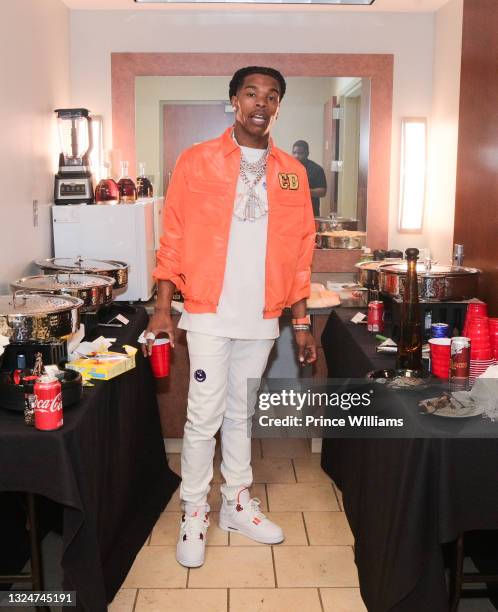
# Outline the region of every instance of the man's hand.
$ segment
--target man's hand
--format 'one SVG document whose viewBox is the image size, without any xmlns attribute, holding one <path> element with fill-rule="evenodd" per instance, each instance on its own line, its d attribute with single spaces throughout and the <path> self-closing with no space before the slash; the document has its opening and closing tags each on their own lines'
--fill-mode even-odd
<svg viewBox="0 0 498 612">
<path fill-rule="evenodd" d="M 174 348 L 174 327 L 169 309 L 155 309 L 154 313 L 150 319 L 146 330 L 144 334 L 146 340 L 146 344 L 142 344 L 142 351 L 145 357 L 151 356 L 152 348 L 155 339 L 147 336 L 152 333 L 155 337 L 161 333 L 166 333 L 169 338 L 171 347 Z"/>
<path fill-rule="evenodd" d="M 151 356 L 153 343 L 156 336 L 161 333 L 166 333 L 170 341 L 171 347 L 174 348 L 174 328 L 171 316 L 171 305 L 172 297 L 176 289 L 175 285 L 170 280 L 158 280 L 157 299 L 153 314 L 149 321 L 147 328 L 144 333 L 146 344 L 142 344 L 142 351 L 145 357 Z M 146 337 L 149 333 L 150 337 Z"/>
<path fill-rule="evenodd" d="M 316 361 L 317 357 L 316 348 L 316 342 L 310 331 L 295 331 L 295 337 L 298 349 L 298 359 L 300 364 L 303 365 L 310 364 Z"/>
</svg>

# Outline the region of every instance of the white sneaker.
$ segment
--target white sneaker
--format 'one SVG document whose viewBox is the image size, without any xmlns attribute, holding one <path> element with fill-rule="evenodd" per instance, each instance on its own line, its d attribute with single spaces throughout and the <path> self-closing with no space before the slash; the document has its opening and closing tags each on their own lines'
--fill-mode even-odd
<svg viewBox="0 0 498 612">
<path fill-rule="evenodd" d="M 190 504 L 185 504 L 185 508 L 182 517 L 180 528 L 179 538 L 177 543 L 176 558 L 179 563 L 186 567 L 199 567 L 203 565 L 205 556 L 206 534 L 209 524 L 209 505 L 203 505 L 197 506 Z"/>
<path fill-rule="evenodd" d="M 258 542 L 268 544 L 276 544 L 284 541 L 284 535 L 282 529 L 277 525 L 271 521 L 261 512 L 259 507 L 261 502 L 258 498 L 251 498 L 248 488 L 242 488 L 239 492 L 235 501 L 227 501 L 224 495 L 220 512 L 219 523 L 219 527 L 223 530 L 242 534 Z"/>
</svg>

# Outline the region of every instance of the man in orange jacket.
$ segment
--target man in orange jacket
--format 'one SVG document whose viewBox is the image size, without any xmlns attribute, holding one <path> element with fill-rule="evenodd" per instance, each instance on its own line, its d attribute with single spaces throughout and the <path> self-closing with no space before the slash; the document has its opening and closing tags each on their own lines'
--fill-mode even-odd
<svg viewBox="0 0 498 612">
<path fill-rule="evenodd" d="M 299 362 L 303 364 L 316 361 L 316 348 L 306 315 L 306 300 L 310 292 L 310 269 L 315 237 L 315 227 L 306 171 L 301 163 L 273 145 L 270 132 L 286 89 L 284 77 L 272 68 L 248 67 L 236 71 L 229 85 L 230 100 L 235 112 L 235 124 L 219 138 L 191 147 L 179 156 L 168 190 L 164 214 L 164 232 L 154 274 L 158 282 L 158 299 L 146 333 L 148 343 L 144 350 L 149 355 L 154 337 L 162 331 L 167 333 L 174 348 L 174 329 L 170 313 L 172 294 L 179 288 L 184 296 L 184 310 L 178 327 L 186 330 L 190 362 L 190 379 L 187 412 L 182 451 L 182 481 L 180 493 L 183 511 L 177 548 L 177 560 L 184 566 L 197 567 L 203 564 L 209 516 L 208 494 L 212 477 L 216 433 L 221 428 L 222 463 L 221 470 L 224 480 L 219 525 L 222 529 L 243 534 L 257 541 L 270 544 L 284 540 L 283 531 L 260 511 L 258 498 L 250 498 L 249 488 L 252 483 L 250 430 L 256 399 L 256 390 L 248 390 L 247 379 L 261 379 L 274 341 L 279 335 L 278 318 L 285 307 L 291 307 Z"/>
</svg>

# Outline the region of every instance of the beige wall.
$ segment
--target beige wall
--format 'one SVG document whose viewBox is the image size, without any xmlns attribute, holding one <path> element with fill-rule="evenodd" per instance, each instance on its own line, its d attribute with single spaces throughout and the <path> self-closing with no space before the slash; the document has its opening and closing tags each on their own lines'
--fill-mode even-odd
<svg viewBox="0 0 498 612">
<path fill-rule="evenodd" d="M 110 53 L 114 51 L 145 52 L 253 52 L 380 53 L 394 53 L 394 72 L 392 154 L 390 203 L 389 244 L 394 247 L 405 244 L 426 247 L 429 241 L 428 233 L 407 239 L 397 233 L 397 203 L 399 172 L 399 145 L 401 116 L 430 116 L 432 103 L 432 81 L 434 13 L 359 13 L 297 10 L 290 12 L 266 11 L 262 12 L 230 11 L 225 8 L 216 11 L 114 11 L 71 11 L 71 56 L 72 104 L 86 106 L 94 112 L 104 116 L 107 148 L 111 141 L 111 98 Z M 92 36 L 92 44 L 88 43 L 89 32 Z"/>
<path fill-rule="evenodd" d="M 160 186 L 160 177 L 161 101 L 228 101 L 227 84 L 227 77 L 137 77 L 135 87 L 136 111 L 136 133 L 137 161 L 146 161 L 147 173 L 155 175 L 155 185 Z M 277 146 L 290 153 L 294 142 L 299 139 L 306 139 L 310 145 L 310 158 L 322 165 L 323 147 L 323 107 L 329 97 L 333 79 L 327 78 L 318 78 L 294 77 L 287 79 L 287 92 L 282 103 L 278 119 L 272 133 Z M 136 170 L 130 169 L 132 176 Z"/>
<path fill-rule="evenodd" d="M 1 247 L 0 270 L 0 292 L 4 294 L 10 281 L 35 269 L 30 263 L 33 259 L 52 255 L 51 235 L 50 202 L 53 196 L 53 176 L 57 163 L 58 149 L 54 108 L 69 104 L 69 11 L 60 0 L 17 0 L 13 2 L 1 2 L 0 9 L 2 59 L 0 77 L 2 88 L 0 103 L 0 132 L 2 136 L 0 151 L 0 183 L 2 187 L 0 201 L 0 239 Z M 33 227 L 32 199 L 39 201 L 39 226 Z"/>
<path fill-rule="evenodd" d="M 433 100 L 429 157 L 429 168 L 426 225 L 430 238 L 429 245 L 433 258 L 441 262 L 449 262 L 452 255 L 455 202 L 458 134 L 462 36 L 463 0 L 451 0 L 436 13 L 435 30 L 435 52 L 433 74 Z"/>
</svg>

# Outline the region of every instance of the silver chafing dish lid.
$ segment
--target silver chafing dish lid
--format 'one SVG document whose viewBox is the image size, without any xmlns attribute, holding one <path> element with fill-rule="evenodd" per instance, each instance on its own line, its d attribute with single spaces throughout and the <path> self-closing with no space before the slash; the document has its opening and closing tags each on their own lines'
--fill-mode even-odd
<svg viewBox="0 0 498 612">
<path fill-rule="evenodd" d="M 428 270 L 423 262 L 418 262 L 416 268 L 418 275 L 427 276 L 442 277 L 463 276 L 475 274 L 479 274 L 482 270 L 475 268 L 433 264 Z M 380 271 L 393 274 L 406 275 L 407 271 L 407 262 L 384 266 L 380 267 Z"/>
<path fill-rule="evenodd" d="M 43 269 L 54 270 L 92 272 L 98 273 L 111 272 L 121 269 L 125 269 L 129 267 L 125 262 L 110 260 L 87 259 L 80 257 L 73 257 L 71 258 L 51 258 L 43 260 L 39 260 L 34 263 Z"/>
<path fill-rule="evenodd" d="M 402 259 L 386 259 L 382 260 L 374 260 L 355 263 L 355 267 L 366 270 L 378 270 L 382 267 L 393 265 L 399 263 L 403 261 Z M 405 269 L 406 272 L 406 266 Z"/>
<path fill-rule="evenodd" d="M 25 293 L 17 292 L 13 295 L 0 295 L 0 316 L 25 316 L 29 317 L 34 316 L 54 314 L 81 307 L 84 303 L 81 299 L 70 296 L 61 296 L 49 294 L 35 293 Z"/>
<path fill-rule="evenodd" d="M 53 275 L 36 275 L 22 278 L 13 282 L 11 286 L 19 289 L 41 291 L 60 291 L 66 289 L 91 289 L 95 287 L 101 287 L 114 285 L 115 279 L 110 277 L 99 275 L 91 275 L 82 273 L 60 272 Z"/>
</svg>

